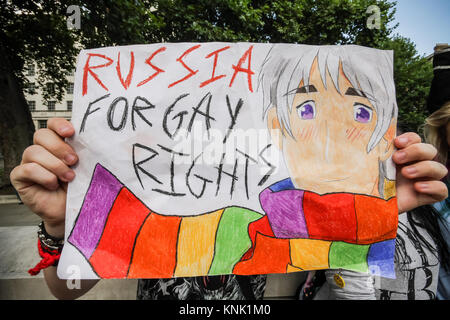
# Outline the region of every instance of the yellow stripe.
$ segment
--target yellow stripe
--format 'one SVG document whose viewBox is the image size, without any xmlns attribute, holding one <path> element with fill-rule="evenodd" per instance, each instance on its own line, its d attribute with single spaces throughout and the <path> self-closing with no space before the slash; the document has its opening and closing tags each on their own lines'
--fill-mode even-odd
<svg viewBox="0 0 450 320">
<path fill-rule="evenodd" d="M 317 240 L 309 239 L 290 239 L 290 253 L 291 257 L 292 265 L 298 268 L 305 270 L 311 270 L 329 268 L 329 262 L 328 260 L 329 250 L 331 243 L 330 241 Z"/>
<path fill-rule="evenodd" d="M 177 254 L 177 263 L 175 271 L 175 277 L 185 277 L 203 275 L 207 275 L 208 271 L 213 260 L 215 237 L 219 221 L 224 210 L 222 209 L 214 212 L 194 217 L 187 217 L 183 218 L 180 227 L 178 239 Z"/>
<path fill-rule="evenodd" d="M 286 273 L 299 272 L 304 271 L 303 269 L 292 266 L 294 265 L 288 264 L 287 267 Z"/>
<path fill-rule="evenodd" d="M 384 179 L 384 199 L 388 199 L 392 197 L 396 196 L 396 182 L 397 181 L 393 180 Z"/>
</svg>

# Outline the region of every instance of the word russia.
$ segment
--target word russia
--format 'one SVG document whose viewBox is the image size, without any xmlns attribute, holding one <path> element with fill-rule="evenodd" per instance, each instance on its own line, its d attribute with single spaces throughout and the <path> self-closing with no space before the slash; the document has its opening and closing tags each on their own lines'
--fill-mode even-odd
<svg viewBox="0 0 450 320">
<path fill-rule="evenodd" d="M 133 49 L 129 53 L 129 65 L 127 73 L 125 77 L 123 71 L 121 64 L 121 51 L 118 51 L 116 60 L 105 54 L 87 52 L 83 69 L 82 90 L 82 95 L 85 96 L 88 92 L 89 87 L 88 82 L 89 77 L 93 78 L 97 84 L 101 86 L 105 91 L 109 91 L 109 86 L 106 80 L 111 81 L 110 77 L 106 77 L 102 78 L 98 73 L 98 69 L 108 68 L 115 63 L 115 72 L 118 80 L 126 91 L 135 81 L 135 87 L 140 87 L 148 84 L 152 81 L 158 81 L 162 74 L 166 73 L 166 67 L 155 63 L 157 57 L 162 56 L 167 49 L 165 45 L 149 53 L 147 58 L 143 61 L 136 61 Z M 216 74 L 216 69 L 221 53 L 230 49 L 229 45 L 209 52 L 203 57 L 196 56 L 191 59 L 197 61 L 201 58 L 208 60 L 212 60 L 211 66 L 204 67 L 205 63 L 197 64 L 199 63 L 188 64 L 186 61 L 188 56 L 195 56 L 195 52 L 203 45 L 197 44 L 186 49 L 175 59 L 177 70 L 172 71 L 179 73 L 179 77 L 167 84 L 167 88 L 171 88 L 176 86 L 194 76 L 199 72 L 199 67 L 211 69 L 211 74 L 209 78 L 199 80 L 198 88 L 202 88 L 228 75 L 222 74 Z M 238 60 L 235 64 L 230 65 L 231 78 L 228 83 L 228 87 L 232 87 L 235 80 L 238 74 L 242 73 L 246 74 L 249 91 L 253 93 L 252 76 L 255 72 L 251 70 L 251 64 L 253 45 L 251 45 Z M 142 70 L 149 69 L 149 73 L 142 77 L 135 76 L 134 69 Z M 91 61 L 97 59 L 97 63 Z M 135 65 L 140 62 L 142 65 Z M 139 74 L 145 74 L 140 71 Z M 171 62 L 172 66 L 175 64 Z"/>
</svg>

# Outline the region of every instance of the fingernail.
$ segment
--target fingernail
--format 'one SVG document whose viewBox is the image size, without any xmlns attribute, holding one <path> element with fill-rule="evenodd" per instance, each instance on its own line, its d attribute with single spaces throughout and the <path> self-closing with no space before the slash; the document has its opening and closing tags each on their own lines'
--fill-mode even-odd
<svg viewBox="0 0 450 320">
<path fill-rule="evenodd" d="M 64 174 L 64 178 L 69 181 L 74 180 L 72 179 L 76 176 L 75 175 L 73 171 L 69 171 Z"/>
<path fill-rule="evenodd" d="M 71 129 L 69 126 L 65 126 L 61 128 L 60 127 L 60 132 L 61 134 L 65 134 L 69 132 Z"/>
<path fill-rule="evenodd" d="M 75 162 L 76 158 L 73 154 L 67 154 L 64 158 L 65 162 L 68 164 L 73 164 Z"/>
<path fill-rule="evenodd" d="M 406 153 L 402 151 L 398 151 L 396 155 L 396 158 L 399 160 L 404 160 L 406 157 Z"/>
<path fill-rule="evenodd" d="M 413 175 L 417 173 L 417 169 L 414 167 L 407 167 L 409 168 L 405 168 L 406 173 L 411 174 L 409 175 Z"/>
<path fill-rule="evenodd" d="M 428 184 L 426 183 L 419 183 L 418 186 L 420 189 L 427 189 L 428 188 Z"/>
<path fill-rule="evenodd" d="M 398 142 L 401 144 L 406 144 L 408 142 L 408 138 L 406 137 L 398 137 Z"/>
</svg>

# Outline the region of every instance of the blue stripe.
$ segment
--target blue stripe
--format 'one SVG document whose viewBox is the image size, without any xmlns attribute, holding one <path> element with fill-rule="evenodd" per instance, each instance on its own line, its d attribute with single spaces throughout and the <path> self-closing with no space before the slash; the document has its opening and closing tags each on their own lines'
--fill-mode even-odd
<svg viewBox="0 0 450 320">
<path fill-rule="evenodd" d="M 291 190 L 296 189 L 292 182 L 290 178 L 288 178 L 283 180 L 282 180 L 270 186 L 269 189 L 274 192 L 278 192 L 284 190 Z"/>
</svg>

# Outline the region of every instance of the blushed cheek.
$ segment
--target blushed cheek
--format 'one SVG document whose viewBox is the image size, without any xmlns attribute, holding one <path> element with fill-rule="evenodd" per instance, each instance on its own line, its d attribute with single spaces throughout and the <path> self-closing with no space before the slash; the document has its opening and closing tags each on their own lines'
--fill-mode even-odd
<svg viewBox="0 0 450 320">
<path fill-rule="evenodd" d="M 314 140 L 318 135 L 319 133 L 319 126 L 314 124 L 310 124 L 312 125 L 307 125 L 302 127 L 298 129 L 296 135 L 296 139 L 299 141 L 305 142 Z"/>
<path fill-rule="evenodd" d="M 363 140 L 365 140 L 370 130 L 366 129 L 365 129 L 362 127 L 351 127 L 346 129 L 346 137 L 349 142 L 352 143 Z"/>
</svg>

